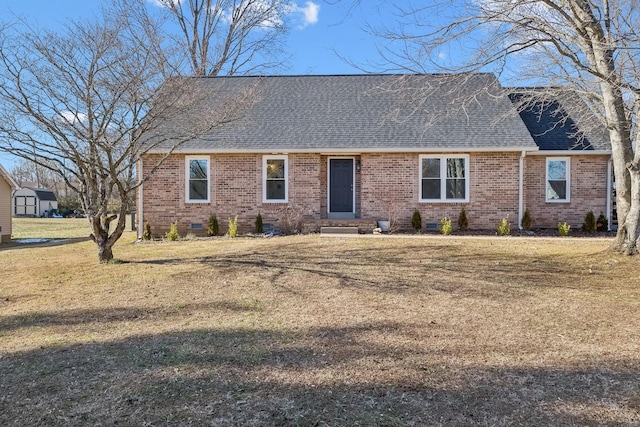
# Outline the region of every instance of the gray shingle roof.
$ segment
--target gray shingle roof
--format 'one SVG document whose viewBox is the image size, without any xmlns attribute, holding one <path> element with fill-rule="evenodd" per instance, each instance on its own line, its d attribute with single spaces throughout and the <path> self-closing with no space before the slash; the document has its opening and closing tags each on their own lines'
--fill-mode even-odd
<svg viewBox="0 0 640 427">
<path fill-rule="evenodd" d="M 177 134 L 179 128 L 188 124 L 216 106 L 220 99 L 257 83 L 257 99 L 238 120 L 217 127 L 206 134 L 183 144 L 180 150 L 184 152 L 285 151 L 312 151 L 351 150 L 355 152 L 380 151 L 512 150 L 537 149 L 536 145 L 506 94 L 492 74 L 454 75 L 366 75 L 318 76 L 221 77 L 189 79 L 188 89 L 199 92 L 199 101 L 189 108 L 187 114 L 169 120 L 156 130 L 163 137 Z M 172 142 L 168 141 L 157 147 L 162 150 L 170 149 Z"/>
<path fill-rule="evenodd" d="M 32 188 L 39 200 L 44 201 L 57 201 L 57 199 L 53 191 L 46 189 L 34 189 Z"/>
<path fill-rule="evenodd" d="M 531 88 L 523 89 L 513 88 L 514 92 L 509 94 L 510 98 L 520 111 L 520 115 L 524 123 L 530 132 L 535 142 L 541 150 L 589 151 L 597 150 L 611 150 L 606 130 L 582 101 L 569 93 L 562 93 L 549 95 L 546 88 Z"/>
</svg>

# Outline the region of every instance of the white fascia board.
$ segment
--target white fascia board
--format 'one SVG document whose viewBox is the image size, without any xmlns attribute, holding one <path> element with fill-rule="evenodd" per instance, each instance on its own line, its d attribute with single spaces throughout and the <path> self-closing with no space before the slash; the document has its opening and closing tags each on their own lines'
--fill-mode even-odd
<svg viewBox="0 0 640 427">
<path fill-rule="evenodd" d="M 176 154 L 245 154 L 249 153 L 262 154 L 279 154 L 302 153 L 315 153 L 331 155 L 335 154 L 348 155 L 356 155 L 366 153 L 468 153 L 491 152 L 520 152 L 525 151 L 528 153 L 535 152 L 535 148 L 529 147 L 517 147 L 480 147 L 454 148 L 440 147 L 434 148 L 422 147 L 400 148 L 364 148 L 360 149 L 348 148 L 320 148 L 298 149 L 294 148 L 288 149 L 196 149 L 180 148 L 173 151 Z M 166 154 L 169 150 L 154 149 L 147 152 L 147 154 Z"/>
<path fill-rule="evenodd" d="M 557 156 L 564 156 L 587 155 L 610 155 L 612 154 L 611 150 L 540 150 L 536 151 L 527 151 L 527 156 L 532 155 Z"/>
<path fill-rule="evenodd" d="M 14 180 L 4 168 L 0 164 L 0 176 L 4 177 L 5 179 L 9 184 L 12 188 L 13 190 L 17 190 L 19 187 L 18 183 Z"/>
</svg>

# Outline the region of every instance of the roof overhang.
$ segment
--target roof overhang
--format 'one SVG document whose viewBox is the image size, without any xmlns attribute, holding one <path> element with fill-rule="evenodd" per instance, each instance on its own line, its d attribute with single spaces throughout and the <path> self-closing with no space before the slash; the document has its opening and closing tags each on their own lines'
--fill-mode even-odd
<svg viewBox="0 0 640 427">
<path fill-rule="evenodd" d="M 538 150 L 536 151 L 527 151 L 527 155 L 533 155 L 556 156 L 586 155 L 610 156 L 613 152 L 610 150 Z"/>
<path fill-rule="evenodd" d="M 4 178 L 14 190 L 20 187 L 18 185 L 17 183 L 0 164 L 0 176 Z"/>
<path fill-rule="evenodd" d="M 274 148 L 252 149 L 205 149 L 179 148 L 172 151 L 176 154 L 275 154 L 315 153 L 322 154 L 363 154 L 370 153 L 374 154 L 381 153 L 467 153 L 490 152 L 535 152 L 537 148 L 527 147 L 462 147 L 458 148 L 438 147 L 384 148 L 332 148 L 328 147 L 303 149 L 299 148 Z M 170 150 L 153 149 L 147 152 L 147 154 L 167 154 Z"/>
</svg>

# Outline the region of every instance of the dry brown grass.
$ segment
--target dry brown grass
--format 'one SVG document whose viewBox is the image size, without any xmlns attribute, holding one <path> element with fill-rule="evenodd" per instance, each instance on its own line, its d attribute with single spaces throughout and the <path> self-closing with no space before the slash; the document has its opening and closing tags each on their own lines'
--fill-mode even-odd
<svg viewBox="0 0 640 427">
<path fill-rule="evenodd" d="M 0 250 L 0 425 L 282 425 L 381 426 L 466 425 L 635 425 L 640 423 L 640 295 L 637 258 L 625 258 L 605 252 L 610 240 L 489 238 L 331 239 L 309 236 L 266 239 L 219 239 L 133 245 L 128 234 L 114 251 L 122 264 L 98 265 L 92 242 Z"/>
</svg>

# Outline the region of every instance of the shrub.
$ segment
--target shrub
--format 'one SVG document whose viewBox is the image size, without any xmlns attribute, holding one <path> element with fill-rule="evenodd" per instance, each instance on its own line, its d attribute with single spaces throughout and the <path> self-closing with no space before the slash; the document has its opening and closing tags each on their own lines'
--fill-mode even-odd
<svg viewBox="0 0 640 427">
<path fill-rule="evenodd" d="M 571 227 L 570 226 L 570 225 L 565 222 L 563 223 L 558 223 L 558 231 L 560 236 L 567 236 L 569 233 Z"/>
<path fill-rule="evenodd" d="M 500 222 L 497 227 L 497 234 L 500 236 L 509 236 L 511 233 L 510 227 L 510 223 L 508 221 L 508 216 L 507 218 L 503 218 Z"/>
<path fill-rule="evenodd" d="M 178 231 L 178 224 L 176 220 L 175 222 L 171 223 L 170 228 L 170 230 L 165 234 L 165 238 L 170 241 L 174 241 L 180 238 Z"/>
<path fill-rule="evenodd" d="M 142 240 L 148 241 L 152 240 L 152 235 L 150 222 L 146 221 L 143 226 Z"/>
<path fill-rule="evenodd" d="M 300 231 L 302 225 L 303 213 L 302 208 L 295 206 L 287 206 L 278 210 L 277 214 L 279 218 L 277 222 L 278 226 L 282 232 L 286 234 L 297 233 Z"/>
<path fill-rule="evenodd" d="M 468 220 L 465 208 L 462 208 L 459 214 L 457 221 L 458 226 L 460 230 L 467 230 L 468 228 Z"/>
<path fill-rule="evenodd" d="M 596 230 L 596 221 L 594 213 L 590 210 L 586 215 L 584 221 L 582 225 L 582 230 L 583 232 L 594 233 Z"/>
<path fill-rule="evenodd" d="M 601 212 L 596 222 L 596 230 L 599 232 L 604 232 L 608 231 L 608 219 L 604 216 L 605 215 Z"/>
<path fill-rule="evenodd" d="M 237 224 L 238 216 L 237 214 L 233 219 L 229 218 L 228 221 L 228 231 L 229 237 L 233 238 L 237 237 L 238 233 L 238 228 Z"/>
<path fill-rule="evenodd" d="M 449 217 L 445 217 L 440 220 L 440 230 L 443 235 L 449 235 L 452 233 L 453 229 L 451 220 Z"/>
<path fill-rule="evenodd" d="M 421 215 L 418 209 L 415 209 L 412 216 L 411 220 L 411 224 L 414 229 L 416 232 L 420 232 L 422 228 L 422 220 Z"/>
<path fill-rule="evenodd" d="M 258 213 L 258 214 L 255 221 L 255 230 L 254 228 L 255 233 L 263 233 L 264 230 L 263 221 L 261 214 L 262 213 Z"/>
<path fill-rule="evenodd" d="M 61 212 L 69 211 L 69 210 L 73 211 L 75 210 L 82 211 L 82 207 L 80 198 L 77 194 L 73 193 L 68 193 L 67 195 L 58 197 L 58 211 Z"/>
<path fill-rule="evenodd" d="M 219 226 L 217 218 L 215 213 L 212 213 L 209 218 L 208 222 L 207 231 L 207 235 L 210 236 L 215 236 L 219 235 Z"/>
<path fill-rule="evenodd" d="M 521 224 L 524 230 L 530 230 L 532 226 L 532 220 L 531 215 L 528 209 L 526 209 L 523 215 L 521 222 Z"/>
</svg>

